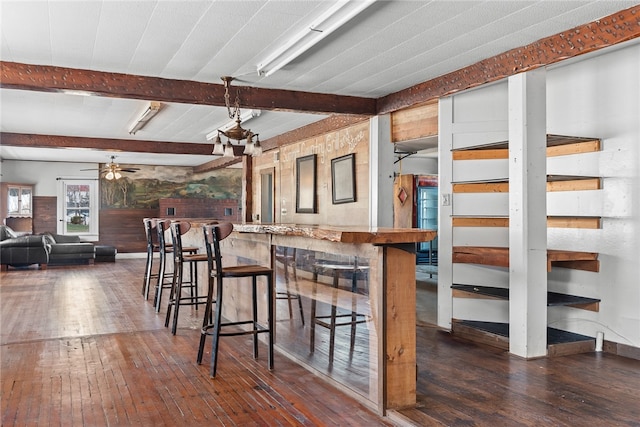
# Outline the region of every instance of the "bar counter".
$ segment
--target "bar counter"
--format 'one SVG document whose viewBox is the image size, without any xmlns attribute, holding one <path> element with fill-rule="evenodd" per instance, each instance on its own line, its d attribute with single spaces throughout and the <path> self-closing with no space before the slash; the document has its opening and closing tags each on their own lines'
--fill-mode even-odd
<svg viewBox="0 0 640 427">
<path fill-rule="evenodd" d="M 340 227 L 293 224 L 261 224 L 247 223 L 245 224 L 234 224 L 234 231 L 249 233 L 267 233 L 275 235 L 298 236 L 343 243 L 367 243 L 376 245 L 404 243 L 415 243 L 433 240 L 437 233 L 432 230 L 397 228 L 369 227 Z"/>
<path fill-rule="evenodd" d="M 416 406 L 416 318 L 415 257 L 416 243 L 429 241 L 437 236 L 434 230 L 303 225 L 243 223 L 234 225 L 234 232 L 222 242 L 223 264 L 230 265 L 257 263 L 274 268 L 277 294 L 276 307 L 276 357 L 274 369 L 278 369 L 277 356 L 291 358 L 383 414 L 388 410 Z M 250 286 L 225 285 L 226 298 L 223 316 L 233 321 L 251 314 L 247 296 Z M 183 238 L 185 244 L 204 247 L 202 225 L 209 221 L 189 219 L 193 227 Z M 261 322 L 265 320 L 266 292 L 260 292 L 259 315 Z M 201 270 L 201 289 L 206 277 Z"/>
</svg>

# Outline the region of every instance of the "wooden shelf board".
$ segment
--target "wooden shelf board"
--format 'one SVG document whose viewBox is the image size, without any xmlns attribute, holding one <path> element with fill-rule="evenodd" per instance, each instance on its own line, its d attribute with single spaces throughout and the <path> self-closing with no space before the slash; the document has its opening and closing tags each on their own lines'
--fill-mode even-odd
<svg viewBox="0 0 640 427">
<path fill-rule="evenodd" d="M 454 319 L 452 325 L 453 332 L 471 340 L 499 347 L 508 350 L 509 330 L 509 325 L 505 323 L 475 321 Z M 547 332 L 548 356 L 556 356 L 581 353 L 595 350 L 595 338 L 554 328 L 548 327 Z"/>
<path fill-rule="evenodd" d="M 574 154 L 578 154 L 590 152 L 596 152 L 601 150 L 601 143 L 600 139 L 555 135 L 547 135 L 547 157 L 551 157 Z M 453 150 L 452 156 L 453 160 L 474 160 L 497 159 L 508 159 L 508 141 L 499 141 L 495 143 Z"/>
<path fill-rule="evenodd" d="M 452 217 L 452 226 L 455 227 L 509 227 L 509 217 Z"/>
<path fill-rule="evenodd" d="M 568 191 L 578 191 L 599 190 L 602 188 L 601 183 L 601 178 L 597 177 L 566 176 L 556 175 L 547 175 L 547 192 Z"/>
<path fill-rule="evenodd" d="M 453 263 L 467 263 L 505 267 L 509 267 L 509 248 L 501 247 L 458 246 L 453 247 Z M 548 249 L 547 256 L 548 271 L 550 271 L 552 266 L 596 272 L 599 271 L 598 253 L 587 252 L 556 250 Z"/>
<path fill-rule="evenodd" d="M 458 284 L 454 284 L 450 287 L 454 290 L 453 297 L 462 297 L 487 298 L 505 300 L 509 300 L 509 289 L 505 288 L 484 286 Z M 583 309 L 596 312 L 599 311 L 599 299 L 578 296 L 553 292 L 547 292 L 547 306 L 566 306 Z"/>
<path fill-rule="evenodd" d="M 547 192 L 600 190 L 602 188 L 601 183 L 601 178 L 597 177 L 582 176 L 547 175 Z M 493 180 L 487 180 L 467 182 L 456 182 L 452 183 L 453 193 L 508 193 L 509 189 L 509 184 L 508 179 L 497 179 Z"/>
<path fill-rule="evenodd" d="M 571 228 L 594 229 L 601 229 L 601 217 L 592 217 L 554 216 L 549 216 L 547 219 L 547 226 L 551 228 Z"/>
<path fill-rule="evenodd" d="M 469 149 L 459 150 L 453 151 L 452 156 L 452 160 L 478 160 L 501 159 L 508 159 L 508 148 L 495 148 L 491 149 L 485 148 L 476 148 L 474 149 Z"/>
<path fill-rule="evenodd" d="M 454 296 L 458 295 L 467 294 L 473 294 L 473 298 L 479 295 L 485 297 L 489 297 L 494 299 L 507 300 L 509 299 L 509 289 L 505 288 L 482 286 L 469 285 L 459 284 L 454 284 L 450 286 L 454 291 Z"/>
<path fill-rule="evenodd" d="M 453 263 L 467 263 L 505 267 L 509 267 L 509 248 L 504 248 L 488 247 L 454 246 L 452 250 L 452 259 Z"/>
<path fill-rule="evenodd" d="M 593 229 L 601 229 L 601 217 L 553 217 L 549 216 L 547 219 L 547 227 L 552 228 L 570 228 Z M 485 217 L 457 216 L 452 216 L 452 227 L 509 227 L 509 218 L 501 216 Z"/>
<path fill-rule="evenodd" d="M 452 185 L 453 193 L 509 193 L 509 184 L 506 180 L 501 182 L 489 182 L 467 183 L 455 183 Z"/>
<path fill-rule="evenodd" d="M 598 299 L 551 292 L 547 292 L 547 306 L 566 306 L 595 312 L 599 312 L 599 306 L 600 300 Z"/>
</svg>

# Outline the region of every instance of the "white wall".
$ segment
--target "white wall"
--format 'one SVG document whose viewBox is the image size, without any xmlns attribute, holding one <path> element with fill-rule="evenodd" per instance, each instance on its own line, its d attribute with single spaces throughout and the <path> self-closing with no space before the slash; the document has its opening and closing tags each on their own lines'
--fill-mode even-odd
<svg viewBox="0 0 640 427">
<path fill-rule="evenodd" d="M 640 43 L 604 50 L 598 54 L 551 67 L 547 71 L 547 133 L 600 138 L 603 142 L 601 152 L 547 158 L 547 174 L 602 176 L 602 190 L 551 193 L 547 194 L 547 213 L 551 215 L 597 215 L 602 217 L 602 227 L 598 229 L 547 229 L 547 248 L 594 252 L 599 253 L 600 269 L 598 273 L 554 267 L 548 275 L 548 290 L 601 299 L 599 312 L 563 307 L 551 307 L 547 312 L 549 326 L 594 337 L 600 331 L 604 332 L 605 339 L 638 348 L 640 341 Z M 448 320 L 440 312 L 456 318 L 498 321 L 505 317 L 508 307 L 504 302 L 480 303 L 472 299 L 455 299 L 451 308 L 450 292 L 446 288 L 453 282 L 463 284 L 465 279 L 474 279 L 476 284 L 492 286 L 508 286 L 507 271 L 468 264 L 444 265 L 441 255 L 438 280 L 445 279 L 448 283 L 439 284 L 439 324 L 446 328 Z M 491 244 L 487 244 L 487 233 L 475 230 L 451 229 L 446 212 L 440 225 L 440 245 L 449 238 L 452 244 L 478 244 L 482 240 L 485 246 L 502 246 L 505 239 L 504 233 L 490 235 Z M 472 108 L 474 96 L 483 100 L 476 105 L 475 128 L 500 118 L 485 118 L 496 87 L 488 86 L 456 95 L 444 103 L 453 112 L 457 100 Z M 465 146 L 463 130 L 451 130 L 450 136 L 442 135 L 442 113 L 440 141 L 448 141 L 450 147 Z M 445 181 L 462 173 L 479 172 L 465 163 L 465 171 L 451 170 L 451 166 L 440 165 L 441 189 Z M 454 210 L 464 208 L 463 199 L 453 197 Z M 492 174 L 499 174 L 499 168 L 491 168 Z M 454 124 L 462 119 L 458 113 Z M 496 206 L 491 201 L 487 209 Z M 442 229 L 448 221 L 448 229 Z"/>
<path fill-rule="evenodd" d="M 91 178 L 98 179 L 98 164 L 84 163 L 50 162 L 26 161 L 9 160 L 5 159 L 2 162 L 2 174 L 1 181 L 6 182 L 17 183 L 34 184 L 34 196 L 57 196 L 57 178 Z M 90 171 L 83 171 L 80 169 L 97 169 Z"/>
<path fill-rule="evenodd" d="M 412 155 L 402 160 L 394 165 L 394 172 L 401 174 L 426 175 L 438 175 L 438 158 L 423 157 Z"/>
<path fill-rule="evenodd" d="M 600 312 L 594 313 L 583 310 L 549 309 L 549 322 L 552 326 L 592 336 L 598 331 L 604 332 L 606 339 L 640 348 L 640 43 L 627 47 L 607 52 L 596 57 L 550 69 L 547 74 L 547 124 L 549 133 L 600 137 L 604 143 L 600 153 L 558 157 L 548 162 L 548 173 L 553 174 L 562 170 L 579 173 L 589 173 L 603 177 L 603 188 L 600 197 L 583 202 L 584 209 L 591 209 L 602 214 L 602 228 L 598 230 L 552 229 L 548 230 L 548 246 L 563 249 L 570 243 L 574 250 L 599 252 L 600 272 L 596 274 L 571 270 L 558 269 L 549 275 L 549 289 L 592 297 L 601 298 Z"/>
</svg>

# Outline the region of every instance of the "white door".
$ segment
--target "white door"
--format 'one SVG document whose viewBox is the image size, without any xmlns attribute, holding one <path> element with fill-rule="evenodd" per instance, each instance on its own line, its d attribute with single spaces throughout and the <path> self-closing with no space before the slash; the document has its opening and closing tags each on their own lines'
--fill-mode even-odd
<svg viewBox="0 0 640 427">
<path fill-rule="evenodd" d="M 98 219 L 99 209 L 98 186 L 96 180 L 80 179 L 59 179 L 58 204 L 58 234 L 77 235 L 82 236 L 83 240 L 98 240 Z"/>
</svg>

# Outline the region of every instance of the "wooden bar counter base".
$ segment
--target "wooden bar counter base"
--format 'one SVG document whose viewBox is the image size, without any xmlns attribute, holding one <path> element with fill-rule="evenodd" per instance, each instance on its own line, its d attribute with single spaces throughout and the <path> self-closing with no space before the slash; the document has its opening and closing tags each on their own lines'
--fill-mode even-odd
<svg viewBox="0 0 640 427">
<path fill-rule="evenodd" d="M 385 228 L 316 226 L 312 225 L 243 223 L 234 225 L 234 231 L 221 250 L 227 262 L 237 262 L 248 259 L 275 269 L 275 247 L 287 247 L 321 253 L 362 258 L 368 260 L 368 296 L 364 297 L 371 312 L 371 323 L 368 328 L 374 331 L 368 350 L 370 362 L 369 381 L 366 392 L 357 397 L 383 415 L 386 410 L 414 407 L 416 403 L 416 315 L 415 258 L 416 243 L 429 241 L 437 237 L 434 230 Z M 190 220 L 198 234 L 192 236 L 196 244 L 201 236 L 201 225 L 208 220 Z M 244 311 L 244 307 L 233 307 L 228 312 L 230 316 Z M 327 376 L 340 387 L 341 381 L 329 370 Z M 287 349 L 279 345 L 278 334 L 276 331 L 276 348 L 282 352 L 289 353 Z M 304 365 L 306 361 L 289 354 L 294 359 Z M 353 389 L 345 384 L 344 390 L 353 394 Z M 304 287 L 305 280 L 299 278 L 298 282 Z M 240 295 L 236 300 L 241 305 L 243 299 Z"/>
</svg>

